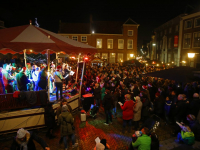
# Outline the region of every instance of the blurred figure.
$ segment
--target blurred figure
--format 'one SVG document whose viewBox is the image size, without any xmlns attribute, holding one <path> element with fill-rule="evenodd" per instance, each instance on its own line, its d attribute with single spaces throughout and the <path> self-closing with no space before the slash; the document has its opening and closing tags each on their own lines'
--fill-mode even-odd
<svg viewBox="0 0 200 150">
<path fill-rule="evenodd" d="M 50 149 L 44 140 L 36 135 L 34 132 L 25 130 L 22 128 L 17 131 L 17 135 L 18 136 L 14 137 L 13 142 L 11 146 L 10 150 L 36 150 L 36 148 L 34 142 L 35 141 L 40 144 L 43 148 L 43 149 L 47 150 L 51 150 Z"/>
<path fill-rule="evenodd" d="M 139 96 L 136 96 L 135 99 L 135 104 L 133 108 L 134 111 L 133 120 L 135 130 L 137 130 L 139 127 L 139 122 L 141 118 L 142 105 L 143 105 L 141 101 Z"/>
<path fill-rule="evenodd" d="M 0 67 L 0 94 L 5 94 L 5 87 L 3 82 L 3 78 L 2 69 L 4 68 Z"/>
<path fill-rule="evenodd" d="M 30 82 L 25 74 L 26 68 L 27 67 L 23 67 L 21 71 L 16 75 L 17 86 L 20 91 L 27 91 L 27 84 Z"/>
<path fill-rule="evenodd" d="M 38 76 L 37 84 L 38 90 L 46 90 L 47 84 L 47 68 L 44 67 L 39 73 Z"/>
<path fill-rule="evenodd" d="M 60 101 L 62 98 L 63 85 L 62 80 L 63 78 L 61 70 L 61 66 L 57 66 L 57 70 L 54 72 L 54 76 L 53 77 L 55 81 L 53 82 L 55 82 L 56 90 L 56 94 L 57 102 L 59 100 L 58 93 L 59 90 L 60 92 Z"/>
<path fill-rule="evenodd" d="M 198 120 L 196 120 L 195 116 L 191 114 L 187 115 L 187 121 L 189 122 L 189 126 L 194 134 L 195 138 L 195 140 L 200 141 L 200 124 Z"/>
<path fill-rule="evenodd" d="M 96 83 L 94 87 L 94 91 L 93 95 L 94 93 L 94 98 L 96 102 L 96 105 L 99 109 L 100 105 L 101 93 L 101 89 L 98 83 Z"/>
</svg>

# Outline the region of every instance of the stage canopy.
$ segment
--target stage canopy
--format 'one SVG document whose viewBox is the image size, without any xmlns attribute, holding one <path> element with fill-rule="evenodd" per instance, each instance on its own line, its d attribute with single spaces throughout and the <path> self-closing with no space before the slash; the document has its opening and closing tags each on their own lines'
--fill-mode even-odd
<svg viewBox="0 0 200 150">
<path fill-rule="evenodd" d="M 23 54 L 23 50 L 26 50 L 26 53 L 33 53 L 37 54 L 38 53 L 42 53 L 42 54 L 46 53 L 46 50 L 50 50 L 50 53 L 60 53 L 69 54 L 73 53 L 78 54 L 80 53 L 85 54 L 91 53 L 92 54 L 97 52 L 96 48 L 76 41 L 57 34 L 41 28 L 37 27 L 33 25 L 23 25 L 25 26 L 21 26 L 3 29 L 0 30 L 0 53 L 5 54 L 9 53 L 14 54 L 18 53 Z"/>
</svg>

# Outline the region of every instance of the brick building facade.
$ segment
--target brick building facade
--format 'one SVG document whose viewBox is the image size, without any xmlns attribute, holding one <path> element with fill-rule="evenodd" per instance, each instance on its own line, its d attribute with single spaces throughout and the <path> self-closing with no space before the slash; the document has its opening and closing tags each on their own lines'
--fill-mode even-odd
<svg viewBox="0 0 200 150">
<path fill-rule="evenodd" d="M 139 24 L 136 23 L 136 22 L 129 18 L 125 23 L 121 22 L 105 21 L 93 21 L 91 17 L 90 19 L 90 23 L 61 23 L 60 21 L 59 31 L 58 35 L 59 34 L 68 38 L 87 44 L 97 48 L 98 52 L 93 56 L 103 59 L 109 63 L 112 63 L 121 62 L 135 58 L 137 54 L 137 46 L 138 28 Z"/>
</svg>

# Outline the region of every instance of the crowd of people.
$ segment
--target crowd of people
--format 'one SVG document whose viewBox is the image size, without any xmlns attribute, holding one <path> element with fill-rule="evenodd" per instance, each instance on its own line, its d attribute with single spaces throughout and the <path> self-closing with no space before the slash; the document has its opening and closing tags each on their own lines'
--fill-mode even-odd
<svg viewBox="0 0 200 150">
<path fill-rule="evenodd" d="M 122 133 L 126 133 L 126 128 L 130 133 L 132 129 L 141 135 L 134 133 L 133 136 L 133 141 L 130 146 L 130 150 L 136 147 L 140 150 L 148 150 L 152 149 L 154 150 L 159 149 L 159 142 L 157 136 L 152 130 L 152 126 L 145 126 L 145 123 L 148 122 L 152 115 L 156 115 L 160 120 L 164 120 L 166 124 L 173 125 L 174 127 L 174 135 L 178 135 L 177 139 L 179 142 L 183 142 L 190 145 L 194 143 L 194 140 L 200 140 L 200 126 L 198 118 L 198 114 L 200 109 L 200 102 L 199 98 L 200 88 L 200 83 L 197 81 L 189 83 L 177 83 L 176 81 L 154 77 L 149 77 L 145 76 L 146 72 L 152 71 L 152 67 L 120 66 L 117 64 L 113 65 L 108 65 L 105 67 L 86 65 L 81 91 L 81 95 L 92 93 L 98 110 L 103 109 L 105 112 L 105 125 L 112 124 L 113 119 L 118 118 L 117 109 L 121 109 L 123 122 L 122 129 Z M 76 145 L 73 134 L 67 132 L 72 126 L 73 121 L 74 121 L 66 104 L 62 103 L 61 107 L 59 111 L 62 115 L 58 115 L 58 124 L 60 124 L 62 128 L 61 132 L 61 136 L 66 148 L 67 148 L 66 138 L 64 137 L 68 136 L 72 139 L 72 143 Z M 36 66 L 31 68 L 33 69 L 23 68 L 16 76 L 16 80 L 20 79 L 22 82 L 27 84 L 29 81 L 27 70 L 29 70 L 30 74 L 35 82 L 34 87 L 35 90 L 42 88 L 38 82 L 39 79 L 46 81 L 47 73 L 45 67 L 40 69 Z M 62 99 L 62 80 L 65 76 L 68 70 L 67 65 L 65 69 L 59 65 L 53 73 L 52 78 L 54 80 L 57 91 L 60 90 L 60 99 Z M 20 90 L 26 90 L 24 86 L 20 86 L 17 80 L 17 88 Z M 38 71 L 38 78 L 33 77 L 35 71 Z M 4 84 L 6 90 L 6 82 L 1 80 L 0 84 Z M 0 78 L 3 79 L 5 75 L 0 73 Z M 58 92 L 56 92 L 57 100 L 59 99 Z M 81 78 L 81 72 L 79 72 L 78 78 Z M 63 116 L 67 119 L 66 120 L 62 118 Z M 22 76 L 26 74 L 26 78 Z M 100 143 L 95 149 L 100 145 L 103 147 Z M 106 146 L 104 143 L 104 150 Z M 48 133 L 51 133 L 50 129 Z"/>
</svg>

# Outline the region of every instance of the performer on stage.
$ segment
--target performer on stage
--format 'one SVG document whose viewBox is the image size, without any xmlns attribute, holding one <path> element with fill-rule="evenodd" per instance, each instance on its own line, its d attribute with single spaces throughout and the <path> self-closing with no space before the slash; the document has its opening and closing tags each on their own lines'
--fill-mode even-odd
<svg viewBox="0 0 200 150">
<path fill-rule="evenodd" d="M 58 97 L 58 91 L 60 91 L 60 99 L 62 99 L 62 93 L 63 87 L 62 80 L 63 78 L 61 70 L 61 66 L 57 66 L 57 69 L 55 73 L 54 72 L 54 76 L 53 76 L 56 88 L 56 94 L 57 102 L 59 100 Z"/>
<path fill-rule="evenodd" d="M 25 74 L 26 68 L 27 67 L 23 67 L 21 71 L 16 75 L 17 85 L 19 90 L 22 91 L 27 91 L 27 84 L 30 82 Z"/>
<path fill-rule="evenodd" d="M 3 76 L 2 72 L 3 68 L 1 66 L 0 69 L 0 94 L 5 94 L 5 87 L 3 81 Z"/>
</svg>

